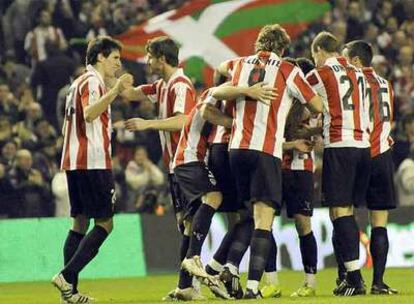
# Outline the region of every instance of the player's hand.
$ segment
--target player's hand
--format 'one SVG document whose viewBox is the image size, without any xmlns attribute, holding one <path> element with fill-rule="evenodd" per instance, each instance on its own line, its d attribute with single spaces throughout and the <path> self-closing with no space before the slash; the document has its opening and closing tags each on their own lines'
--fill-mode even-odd
<svg viewBox="0 0 414 304">
<path fill-rule="evenodd" d="M 247 90 L 247 95 L 251 98 L 258 101 L 268 105 L 278 96 L 277 91 L 277 89 L 269 86 L 265 83 L 264 82 L 260 82 L 250 87 Z"/>
<path fill-rule="evenodd" d="M 311 152 L 314 146 L 314 144 L 312 141 L 304 139 L 299 139 L 294 141 L 294 148 L 298 151 L 303 153 L 307 153 Z"/>
<path fill-rule="evenodd" d="M 121 120 L 122 121 L 118 121 L 112 124 L 113 128 L 118 130 L 125 129 L 125 121 Z"/>
<path fill-rule="evenodd" d="M 126 121 L 125 122 L 125 128 L 130 131 L 142 131 L 148 129 L 148 121 L 144 119 L 140 118 L 134 118 Z"/>
<path fill-rule="evenodd" d="M 128 73 L 125 73 L 118 78 L 115 84 L 115 89 L 117 90 L 118 94 L 124 90 L 127 89 L 132 88 L 134 79 L 132 75 Z"/>
</svg>

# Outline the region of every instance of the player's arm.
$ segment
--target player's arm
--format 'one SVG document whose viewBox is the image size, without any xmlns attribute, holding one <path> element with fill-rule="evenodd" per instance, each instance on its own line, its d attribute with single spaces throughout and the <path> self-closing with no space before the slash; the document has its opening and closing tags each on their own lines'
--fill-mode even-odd
<svg viewBox="0 0 414 304">
<path fill-rule="evenodd" d="M 323 103 L 322 99 L 319 95 L 315 95 L 306 105 L 306 106 L 312 113 L 317 114 L 322 113 L 323 111 Z"/>
<path fill-rule="evenodd" d="M 312 141 L 303 139 L 297 139 L 297 140 L 286 142 L 283 143 L 283 151 L 285 151 L 296 150 L 303 153 L 307 153 L 311 152 L 314 146 L 314 144 Z"/>
<path fill-rule="evenodd" d="M 141 86 L 130 88 L 125 90 L 121 93 L 121 97 L 129 101 L 134 101 L 138 102 L 145 101 L 150 101 L 150 99 L 145 92 L 145 85 L 141 85 Z"/>
<path fill-rule="evenodd" d="M 231 61 L 224 61 L 215 69 L 213 77 L 214 83 L 217 86 L 222 84 L 226 82 L 227 78 L 228 80 L 231 75 L 229 70 L 232 63 Z"/>
<path fill-rule="evenodd" d="M 176 115 L 169 118 L 163 119 L 159 119 L 147 120 L 140 118 L 134 118 L 130 119 L 125 122 L 125 128 L 130 131 L 140 131 L 152 129 L 153 130 L 165 131 L 169 132 L 180 131 L 186 123 L 187 115 L 181 113 L 177 113 Z"/>
<path fill-rule="evenodd" d="M 115 84 L 107 93 L 100 97 L 98 101 L 93 103 L 88 103 L 85 107 L 83 112 L 85 121 L 89 123 L 99 117 L 102 113 L 106 111 L 108 107 L 120 93 L 123 89 L 131 85 L 133 81 L 131 74 L 123 74 L 116 82 Z M 82 96 L 82 100 L 88 98 L 88 96 Z M 89 91 L 86 91 L 85 94 L 89 95 Z M 83 105 L 85 103 L 82 101 Z"/>
<path fill-rule="evenodd" d="M 227 128 L 231 128 L 233 120 L 232 117 L 229 116 L 220 111 L 218 108 L 210 104 L 206 103 L 201 107 L 200 111 L 203 118 L 211 123 L 215 125 L 219 125 L 223 126 Z"/>
<path fill-rule="evenodd" d="M 268 86 L 267 87 L 265 83 L 261 82 L 251 86 L 241 86 L 223 85 L 212 89 L 212 95 L 215 99 L 220 100 L 234 100 L 240 97 L 246 96 L 252 99 L 268 104 L 277 97 L 277 92 L 275 88 Z"/>
</svg>

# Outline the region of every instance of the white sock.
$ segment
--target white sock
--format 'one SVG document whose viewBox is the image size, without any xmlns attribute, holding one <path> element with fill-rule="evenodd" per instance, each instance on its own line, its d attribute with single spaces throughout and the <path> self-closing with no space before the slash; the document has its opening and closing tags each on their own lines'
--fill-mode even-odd
<svg viewBox="0 0 414 304">
<path fill-rule="evenodd" d="M 215 271 L 221 273 L 223 271 L 224 267 L 223 265 L 218 262 L 214 259 L 211 259 L 208 263 L 209 266 Z"/>
<path fill-rule="evenodd" d="M 232 275 L 237 275 L 238 277 L 239 273 L 238 267 L 237 267 L 230 263 L 228 263 L 224 266 L 227 267 L 228 267 L 230 271 L 230 273 L 234 274 Z"/>
<path fill-rule="evenodd" d="M 249 280 L 248 279 L 246 286 L 246 288 L 252 290 L 255 295 L 258 291 L 259 281 Z"/>
<path fill-rule="evenodd" d="M 315 274 L 313 274 L 305 273 L 305 279 L 304 281 L 305 285 L 310 286 L 308 287 L 316 288 L 316 278 Z"/>
<path fill-rule="evenodd" d="M 264 273 L 266 281 L 267 284 L 272 285 L 279 285 L 278 274 L 275 270 L 274 272 L 266 272 Z"/>
<path fill-rule="evenodd" d="M 193 277 L 192 284 L 192 285 L 194 289 L 194 290 L 199 291 L 201 290 L 201 282 L 195 277 Z"/>
<path fill-rule="evenodd" d="M 345 267 L 348 272 L 355 271 L 360 269 L 359 264 L 359 260 L 352 260 L 354 261 L 344 262 Z"/>
</svg>

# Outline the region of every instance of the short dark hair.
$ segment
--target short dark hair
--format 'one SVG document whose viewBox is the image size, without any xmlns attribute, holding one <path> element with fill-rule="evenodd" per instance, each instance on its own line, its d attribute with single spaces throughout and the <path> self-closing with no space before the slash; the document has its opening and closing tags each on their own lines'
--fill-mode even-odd
<svg viewBox="0 0 414 304">
<path fill-rule="evenodd" d="M 339 52 L 339 42 L 337 38 L 331 33 L 326 31 L 322 31 L 315 37 L 312 43 L 312 49 L 315 53 L 315 50 L 316 52 L 318 47 L 323 50 L 329 53 Z"/>
<path fill-rule="evenodd" d="M 356 40 L 350 42 L 345 45 L 344 49 L 347 49 L 349 58 L 359 57 L 360 60 L 363 66 L 366 67 L 370 66 L 372 61 L 373 56 L 373 52 L 372 48 L 370 44 L 364 41 L 360 40 Z"/>
<path fill-rule="evenodd" d="M 315 66 L 312 61 L 307 58 L 303 57 L 295 58 L 297 59 L 290 57 L 284 57 L 283 60 L 288 62 L 300 68 L 305 75 L 315 68 Z"/>
<path fill-rule="evenodd" d="M 148 40 L 145 48 L 147 53 L 149 53 L 157 59 L 164 56 L 167 63 L 173 67 L 177 67 L 179 62 L 178 58 L 179 48 L 176 42 L 170 38 L 166 36 L 161 36 Z"/>
<path fill-rule="evenodd" d="M 284 28 L 278 24 L 274 24 L 270 25 L 265 25 L 260 31 L 255 44 L 255 52 L 263 51 L 274 52 L 280 55 L 281 52 L 289 46 L 291 40 L 289 36 Z"/>
<path fill-rule="evenodd" d="M 97 62 L 98 54 L 102 54 L 106 58 L 115 50 L 122 51 L 122 46 L 120 42 L 108 36 L 98 36 L 98 37 L 90 41 L 88 44 L 86 55 L 86 64 L 95 65 Z"/>
</svg>

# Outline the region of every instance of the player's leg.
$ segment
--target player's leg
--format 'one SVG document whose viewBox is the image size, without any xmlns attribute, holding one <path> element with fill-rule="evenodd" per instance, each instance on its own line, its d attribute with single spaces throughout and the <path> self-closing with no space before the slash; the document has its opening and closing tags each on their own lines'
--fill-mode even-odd
<svg viewBox="0 0 414 304">
<path fill-rule="evenodd" d="M 336 237 L 338 253 L 343 259 L 347 272 L 347 280 L 333 291 L 335 295 L 349 296 L 359 294 L 365 294 L 365 289 L 362 282 L 362 278 L 359 265 L 359 230 L 358 225 L 353 214 L 353 206 L 361 198 L 355 195 L 356 192 L 363 194 L 363 199 L 365 199 L 366 191 L 364 184 L 364 176 L 370 173 L 367 167 L 366 172 L 360 172 L 362 168 L 359 163 L 362 162 L 362 155 L 365 149 L 347 148 L 328 148 L 324 150 L 323 162 L 324 160 L 322 185 L 325 199 L 324 203 L 330 210 L 330 217 L 333 223 L 334 232 Z M 369 174 L 366 180 L 368 182 Z M 357 186 L 361 188 L 356 190 Z M 360 184 L 358 186 L 357 180 Z"/>
<path fill-rule="evenodd" d="M 271 232 L 270 239 L 270 247 L 264 274 L 265 278 L 265 286 L 261 289 L 261 293 L 264 298 L 276 298 L 280 297 L 282 293 L 278 277 L 276 259 L 277 261 L 277 246 L 276 241 L 274 237 L 273 232 Z"/>
<path fill-rule="evenodd" d="M 274 217 L 275 209 L 266 202 L 258 201 L 259 202 L 254 202 L 253 211 L 255 227 L 250 244 L 250 252 L 248 276 L 245 298 L 248 299 L 261 297 L 258 287 L 266 265 L 270 247 L 271 245 L 271 229 Z"/>
<path fill-rule="evenodd" d="M 113 176 L 111 170 L 87 170 L 83 171 L 76 171 L 67 174 L 71 203 L 71 214 L 74 218 L 81 214 L 86 218 L 78 217 L 82 220 L 75 220 L 75 228 L 85 232 L 87 219 L 95 218 L 95 226 L 80 242 L 76 250 L 61 272 L 52 279 L 52 283 L 60 290 L 63 300 L 71 302 L 80 301 L 88 301 L 92 299 L 73 292 L 73 286 L 77 283 L 77 279 L 80 271 L 95 257 L 98 252 L 100 247 L 113 229 L 113 223 L 112 218 L 116 199 L 115 194 Z"/>
<path fill-rule="evenodd" d="M 64 261 L 64 265 L 66 266 L 74 255 L 79 246 L 81 242 L 88 230 L 90 221 L 86 216 L 82 215 L 78 215 L 73 218 L 73 223 L 72 228 L 69 232 L 65 241 L 63 249 Z M 73 292 L 74 294 L 78 293 L 77 287 L 78 283 L 78 277 L 76 277 L 73 284 Z"/>
<path fill-rule="evenodd" d="M 220 279 L 224 284 L 229 295 L 234 298 L 239 299 L 243 297 L 243 293 L 240 282 L 239 270 L 239 266 L 242 259 L 249 246 L 254 228 L 254 222 L 252 217 L 247 214 L 247 210 L 243 210 L 242 213 L 243 213 L 241 221 L 233 227 L 234 238 L 231 244 L 228 252 L 227 259 L 224 269 L 220 276 Z"/>
<path fill-rule="evenodd" d="M 346 269 L 343 260 L 342 256 L 341 256 L 339 247 L 338 242 L 338 238 L 334 230 L 333 229 L 332 234 L 332 239 L 331 239 L 334 251 L 335 258 L 337 263 L 337 273 L 338 275 L 336 281 L 336 285 L 339 286 L 342 282 L 346 280 Z"/>
<path fill-rule="evenodd" d="M 301 297 L 314 296 L 316 292 L 316 283 L 317 261 L 317 245 L 315 237 L 312 230 L 311 223 L 311 217 L 307 215 L 299 214 L 294 215 L 296 229 L 299 236 L 299 240 L 302 262 L 304 269 L 305 274 L 304 285 L 290 296 Z"/>
<path fill-rule="evenodd" d="M 203 162 L 193 162 L 177 166 L 174 170 L 177 180 L 184 195 L 189 203 L 185 208 L 185 219 L 191 216 L 192 220 L 190 239 L 189 246 L 185 258 L 182 263 L 182 268 L 188 271 L 190 274 L 213 281 L 213 277 L 206 273 L 200 259 L 201 249 L 210 227 L 213 216 L 220 205 L 222 201 L 222 194 L 218 190 L 215 178 Z"/>
<path fill-rule="evenodd" d="M 373 294 L 394 294 L 398 292 L 384 283 L 384 275 L 386 264 L 389 246 L 387 228 L 389 210 L 396 208 L 395 192 L 394 185 L 394 165 L 392 159 L 391 151 L 389 150 L 372 158 L 372 164 L 371 173 L 367 195 L 367 206 L 370 211 L 371 236 L 370 249 L 373 261 L 373 278 L 371 292 Z"/>
<path fill-rule="evenodd" d="M 212 259 L 211 259 L 206 266 L 206 272 L 211 275 L 219 275 L 224 269 L 224 265 L 226 264 L 228 253 L 232 244 L 234 240 L 235 232 L 236 231 L 235 227 L 238 223 L 240 221 L 240 217 L 238 213 L 231 212 L 229 213 L 224 213 L 228 219 L 228 230 L 221 242 L 218 248 L 214 254 Z"/>
</svg>

